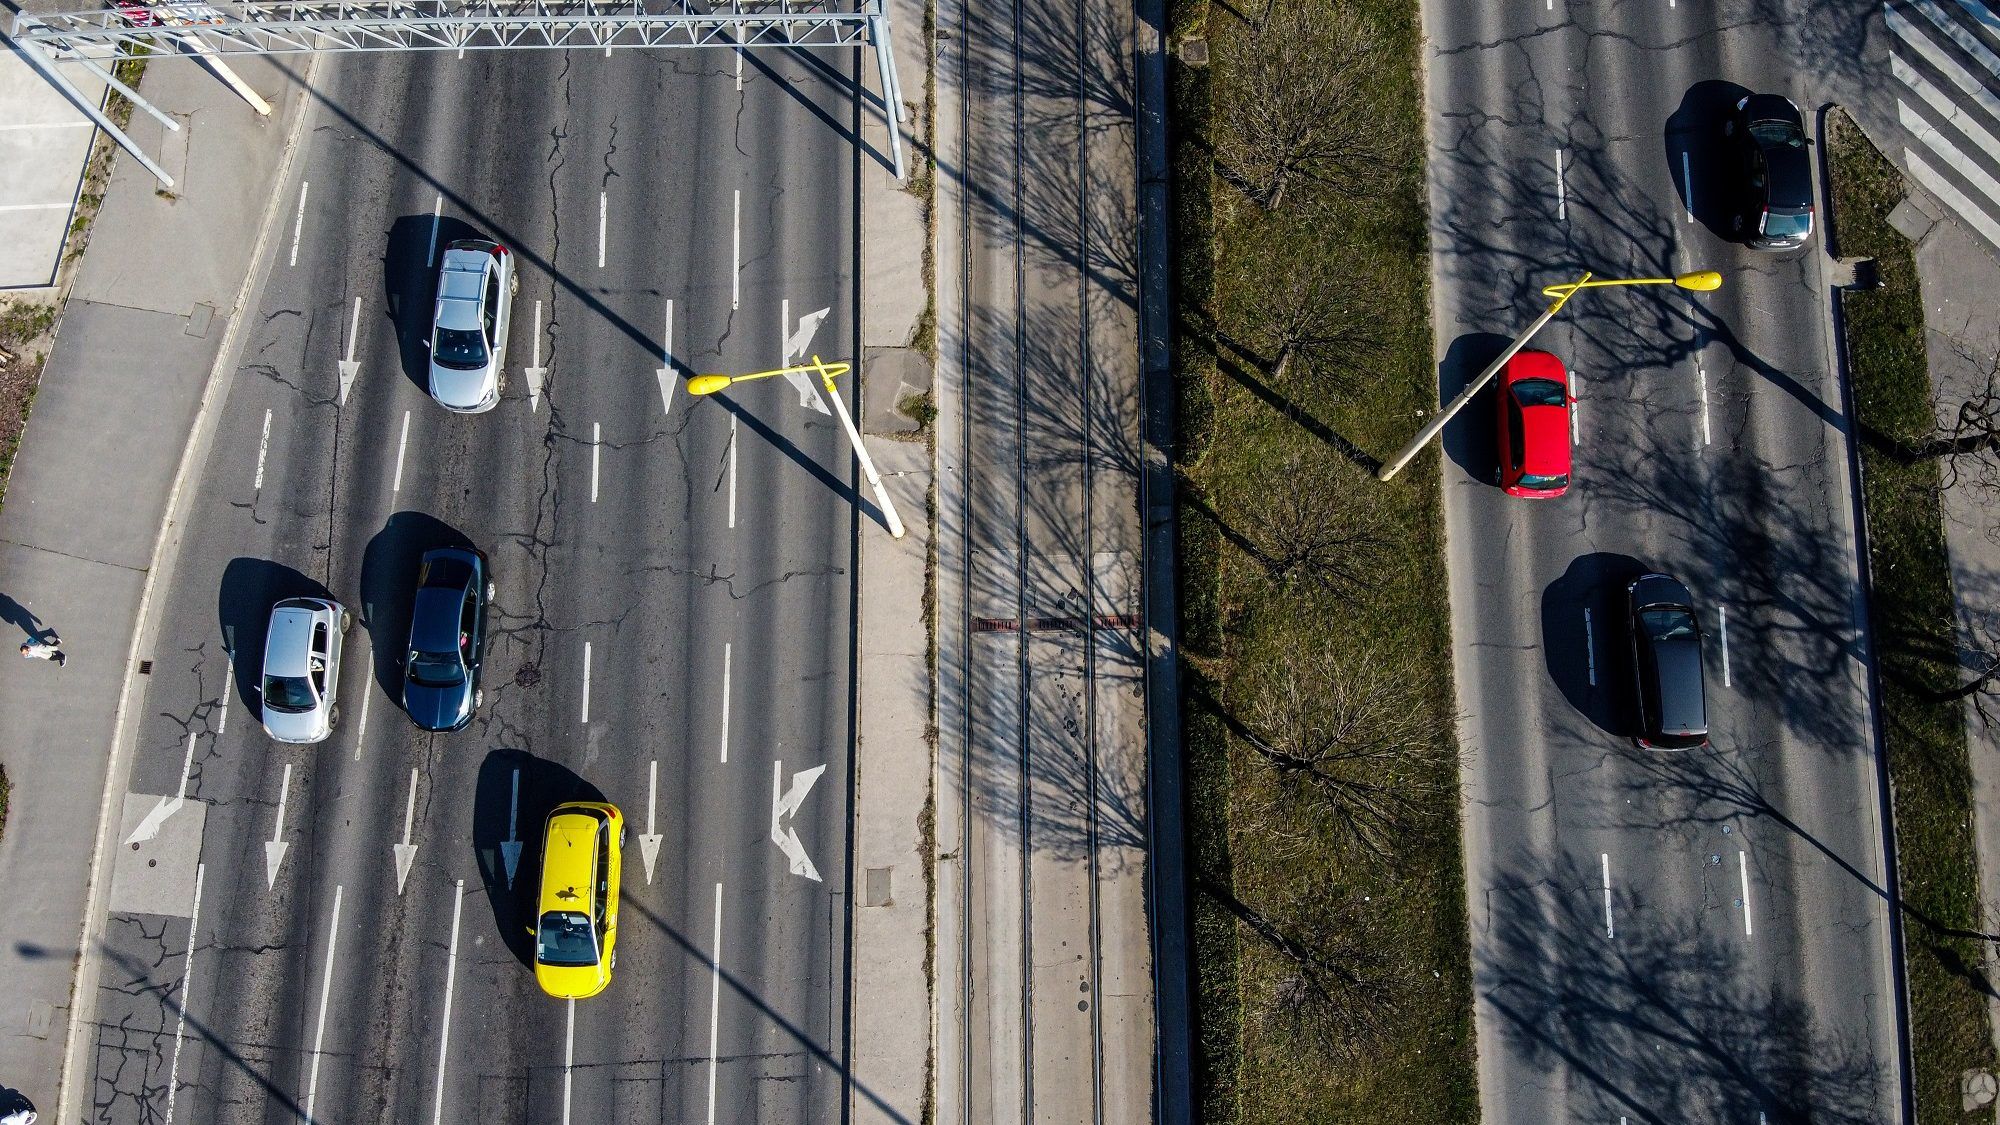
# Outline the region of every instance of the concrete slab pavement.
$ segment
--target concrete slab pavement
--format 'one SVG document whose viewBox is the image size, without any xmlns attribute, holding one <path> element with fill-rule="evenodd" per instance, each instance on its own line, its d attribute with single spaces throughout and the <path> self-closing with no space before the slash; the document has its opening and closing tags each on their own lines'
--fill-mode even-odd
<svg viewBox="0 0 2000 1125">
<path fill-rule="evenodd" d="M 96 130 L 90 120 L 28 63 L 16 46 L 0 38 L 0 290 L 50 287 L 55 284 Z M 107 86 L 77 68 L 69 76 L 83 95 L 102 105 Z"/>
<path fill-rule="evenodd" d="M 281 107 L 274 121 L 260 121 L 239 98 L 189 60 L 152 66 L 144 86 L 149 97 L 186 121 L 190 175 L 179 197 L 164 197 L 136 162 L 120 160 L 65 309 L 0 514 L 0 611 L 23 629 L 55 628 L 72 656 L 66 667 L 18 661 L 0 668 L 0 755 L 13 785 L 9 825 L 0 843 L 0 894 L 15 906 L 0 916 L 0 978 L 9 982 L 0 1009 L 0 1083 L 21 1088 L 55 1120 L 75 1120 L 82 1100 L 78 1048 L 91 1013 L 72 1010 L 72 997 L 94 994 L 93 934 L 102 923 L 111 870 L 105 857 L 123 800 L 130 749 L 121 743 L 122 714 L 145 657 L 147 590 L 171 565 L 181 469 L 203 456 L 203 407 L 225 383 L 235 314 L 249 286 L 287 141 L 294 138 L 307 100 L 276 66 L 244 67 L 245 77 Z"/>
</svg>

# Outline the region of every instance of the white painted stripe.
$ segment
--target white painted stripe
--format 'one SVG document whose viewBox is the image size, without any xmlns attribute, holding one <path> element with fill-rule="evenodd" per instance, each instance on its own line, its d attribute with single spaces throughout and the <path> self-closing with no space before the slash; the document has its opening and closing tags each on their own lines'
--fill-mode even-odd
<svg viewBox="0 0 2000 1125">
<path fill-rule="evenodd" d="M 2000 77 L 2000 55 L 1975 34 L 1956 22 L 1937 0 L 1911 0 L 1911 6 L 1922 12 L 1936 29 L 1958 46 L 1994 76 Z M 1920 27 L 1895 7 L 1885 5 L 1885 17 L 1892 30 L 1907 42 L 1923 51 L 1927 46 L 1918 42 L 1923 33 Z"/>
<path fill-rule="evenodd" d="M 359 761 L 364 744 L 371 694 L 367 689 L 364 681 L 360 714 L 357 724 L 354 755 L 354 760 Z"/>
<path fill-rule="evenodd" d="M 460 919 L 464 898 L 464 880 L 457 880 L 450 942 L 448 949 L 447 975 L 442 1014 L 440 1021 L 440 1040 L 434 1098 L 433 1125 L 442 1125 L 442 1111 L 446 1074 L 446 1066 L 455 983 L 456 953 L 460 930 Z"/>
<path fill-rule="evenodd" d="M 2000 17 L 1988 5 L 1977 0 L 1959 0 L 1960 7 L 1976 20 L 1997 34 L 2000 34 Z"/>
<path fill-rule="evenodd" d="M 1731 667 L 1729 649 L 1727 615 L 1727 606 L 1718 606 L 1722 655 L 1723 674 L 1725 687 L 1731 686 Z"/>
<path fill-rule="evenodd" d="M 1746 936 L 1753 936 L 1752 904 L 1747 875 L 1747 852 L 1739 850 L 1739 874 L 1741 889 L 1741 898 L 1744 915 L 1744 929 Z"/>
<path fill-rule="evenodd" d="M 721 939 L 721 911 L 723 886 L 719 881 L 715 887 L 714 917 L 711 951 L 711 997 L 708 1090 L 708 1125 L 715 1125 L 718 1052 L 720 971 L 719 966 Z"/>
<path fill-rule="evenodd" d="M 1601 853 L 1602 886 L 1604 901 L 1604 911 L 1607 939 L 1615 939 L 1615 927 L 1613 917 L 1613 901 L 1608 858 L 1608 853 Z"/>
<path fill-rule="evenodd" d="M 1594 634 L 1591 609 L 1587 607 L 1584 610 L 1584 624 L 1587 656 L 1588 680 L 1590 686 L 1597 686 L 1597 680 L 1594 643 Z"/>
<path fill-rule="evenodd" d="M 1971 182 L 1988 201 L 2000 200 L 2000 183 L 1981 165 L 1962 152 L 1954 141 L 1905 101 L 1897 99 L 1899 123 L 1921 144 L 1961 178 Z M 2000 143 L 1974 119 L 1948 104 L 1941 111 L 1949 124 L 1963 132 L 1975 145 L 1984 146 L 1979 150 L 2000 157 Z M 1944 97 L 1926 82 L 1921 90 L 1913 83 L 1910 88 L 1927 97 Z"/>
<path fill-rule="evenodd" d="M 722 691 L 720 749 L 720 762 L 726 764 L 728 760 L 730 720 L 730 706 L 733 652 L 733 644 L 725 642 L 725 656 Z"/>
<path fill-rule="evenodd" d="M 181 775 L 176 800 L 181 801 L 185 800 L 191 774 L 192 760 L 198 732 L 190 731 L 188 736 Z"/>
<path fill-rule="evenodd" d="M 264 478 L 272 420 L 272 410 L 266 409 L 258 451 L 257 464 L 253 486 L 253 491 L 261 491 Z"/>
<path fill-rule="evenodd" d="M 597 267 L 601 269 L 605 267 L 606 251 L 607 224 L 608 192 L 600 191 L 600 223 L 598 245 Z"/>
<path fill-rule="evenodd" d="M 441 222 L 442 196 L 439 192 L 435 197 L 433 217 L 427 253 L 427 267 L 435 266 L 436 260 L 436 244 Z"/>
<path fill-rule="evenodd" d="M 565 1054 L 563 1068 L 563 1104 L 562 1121 L 563 1125 L 571 1125 L 571 1110 L 573 1087 L 573 1070 L 575 1015 L 575 1001 L 572 997 L 567 1003 L 566 1035 Z"/>
<path fill-rule="evenodd" d="M 50 203 L 18 204 L 0 205 L 0 212 L 13 212 L 47 210 L 67 210 L 73 205 L 69 202 L 52 202 Z"/>
<path fill-rule="evenodd" d="M 1684 149 L 1681 154 L 1681 167 L 1683 176 L 1685 213 L 1685 222 L 1690 224 L 1694 222 L 1693 209 L 1693 196 L 1690 166 L 1690 153 Z"/>
<path fill-rule="evenodd" d="M 1909 47 L 1943 74 L 1965 95 L 1992 118 L 2000 119 L 2000 95 L 1988 89 L 1980 77 L 1967 70 L 1955 57 L 1926 35 L 1896 9 L 1890 8 L 1886 14 L 1891 28 L 1908 29 L 1904 37 Z M 1934 107 L 1948 107 L 1948 113 L 1958 114 L 1957 99 L 1940 92 L 1912 66 L 1898 55 L 1891 52 L 1892 73 Z"/>
<path fill-rule="evenodd" d="M 1573 447 L 1580 444 L 1580 403 L 1577 399 L 1576 390 L 1576 373 L 1573 369 L 1567 372 L 1568 392 L 1571 401 L 1569 405 L 1572 443 Z"/>
<path fill-rule="evenodd" d="M 591 478 L 591 503 L 598 503 L 599 493 L 601 450 L 601 424 L 594 422 L 593 427 Z"/>
<path fill-rule="evenodd" d="M 732 236 L 732 310 L 737 309 L 740 303 L 741 239 L 741 192 L 738 188 L 734 193 Z"/>
<path fill-rule="evenodd" d="M 1705 372 L 1705 366 L 1697 362 L 1697 373 L 1701 407 L 1703 446 L 1712 445 L 1712 434 L 1709 407 L 1708 388 Z"/>
<path fill-rule="evenodd" d="M 2000 225 L 1986 211 L 1930 165 L 1915 150 L 1905 149 L 1905 161 L 1911 177 L 1937 197 L 1951 209 L 1957 217 L 1969 225 L 1995 245 L 2000 245 Z"/>
<path fill-rule="evenodd" d="M 392 493 L 399 493 L 401 480 L 403 473 L 410 422 L 410 412 L 406 410 L 403 419 L 392 488 Z"/>
<path fill-rule="evenodd" d="M 205 869 L 205 864 L 197 863 L 197 874 L 183 977 L 180 992 L 173 1050 L 171 1060 L 165 1114 L 165 1125 L 172 1125 L 178 1084 L 178 1067 L 182 1049 L 187 1011 L 191 996 L 195 947 L 198 941 L 198 928 Z"/>
<path fill-rule="evenodd" d="M 736 415 L 732 413 L 730 425 L 728 476 L 728 502 L 727 527 L 733 530 L 736 526 L 736 508 L 738 453 L 738 444 L 737 435 L 738 427 Z"/>
<path fill-rule="evenodd" d="M 587 724 L 590 716 L 590 688 L 591 678 L 592 644 L 587 641 L 584 647 L 583 691 L 582 696 L 581 722 Z"/>
<path fill-rule="evenodd" d="M 309 190 L 309 181 L 302 181 L 295 221 L 294 233 L 289 262 L 290 266 L 296 266 L 304 216 Z"/>
<path fill-rule="evenodd" d="M 304 1119 L 307 1125 L 315 1125 L 316 1092 L 323 1046 L 326 1017 L 330 999 L 332 976 L 335 960 L 343 887 L 337 884 L 329 931 L 327 956 L 324 963 L 322 987 L 310 1069 Z"/>
<path fill-rule="evenodd" d="M 1559 147 L 1556 151 L 1555 167 L 1556 191 L 1558 202 L 1558 220 L 1566 220 L 1566 189 L 1564 173 L 1564 150 Z"/>
<path fill-rule="evenodd" d="M 19 131 L 39 129 L 76 128 L 94 128 L 94 122 L 87 120 L 75 121 L 39 122 L 0 124 L 0 131 Z"/>
<path fill-rule="evenodd" d="M 234 656 L 233 651 L 225 650 L 226 656 L 225 678 L 222 682 L 220 695 L 217 701 L 217 712 L 218 720 L 216 733 L 219 739 L 226 731 L 229 712 L 229 700 L 232 693 Z"/>
</svg>

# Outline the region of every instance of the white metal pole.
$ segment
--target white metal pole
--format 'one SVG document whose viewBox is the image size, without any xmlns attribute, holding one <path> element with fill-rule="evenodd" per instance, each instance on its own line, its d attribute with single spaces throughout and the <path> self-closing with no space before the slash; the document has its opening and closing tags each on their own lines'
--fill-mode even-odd
<svg viewBox="0 0 2000 1125">
<path fill-rule="evenodd" d="M 858 430 L 832 377 L 818 356 L 813 356 L 813 363 L 818 368 L 827 392 L 848 435 L 877 501 L 885 516 L 892 536 L 899 539 L 905 535 L 905 529 Z"/>
<path fill-rule="evenodd" d="M 176 40 L 183 49 L 196 55 L 200 61 L 244 99 L 260 116 L 268 116 L 274 111 L 269 102 L 250 86 L 230 67 L 223 60 L 220 55 L 191 36 L 176 36 Z"/>
<path fill-rule="evenodd" d="M 1377 472 L 1378 480 L 1386 482 L 1403 469 L 1494 376 L 1504 364 L 1524 347 L 1560 310 L 1566 301 L 1566 297 L 1555 301 L 1508 345 L 1450 404 L 1439 411 L 1406 446 Z"/>
<path fill-rule="evenodd" d="M 78 52 L 74 59 L 113 88 L 134 105 L 154 118 L 169 130 L 180 131 L 181 125 L 169 115 L 154 106 L 134 89 L 117 78 L 114 71 L 108 70 L 89 57 Z"/>
<path fill-rule="evenodd" d="M 174 187 L 174 179 L 140 148 L 134 140 L 121 129 L 92 102 L 84 97 L 69 80 L 58 71 L 53 60 L 40 45 L 16 40 L 16 44 L 33 67 L 55 86 L 94 123 L 137 160 L 167 188 Z M 39 22 L 23 19 L 23 25 Z"/>
<path fill-rule="evenodd" d="M 869 16 L 870 32 L 877 59 L 880 84 L 885 107 L 884 119 L 888 128 L 894 173 L 899 182 L 906 182 L 907 176 L 900 134 L 899 113 L 891 107 L 898 105 L 886 16 L 876 14 Z"/>
</svg>

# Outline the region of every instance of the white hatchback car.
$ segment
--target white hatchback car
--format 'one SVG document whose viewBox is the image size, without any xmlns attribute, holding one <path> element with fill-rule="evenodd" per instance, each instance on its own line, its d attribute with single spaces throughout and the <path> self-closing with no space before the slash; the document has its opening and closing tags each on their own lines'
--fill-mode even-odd
<svg viewBox="0 0 2000 1125">
<path fill-rule="evenodd" d="M 518 286 L 513 256 L 505 247 L 487 240 L 469 239 L 450 242 L 442 256 L 430 349 L 429 391 L 444 408 L 461 413 L 477 413 L 492 409 L 499 400 L 513 295 Z"/>
<path fill-rule="evenodd" d="M 271 739 L 300 745 L 319 742 L 330 736 L 337 717 L 337 696 L 343 635 L 352 624 L 352 618 L 337 601 L 304 597 L 279 601 L 271 612 L 264 656 L 261 698 L 262 722 Z"/>
</svg>

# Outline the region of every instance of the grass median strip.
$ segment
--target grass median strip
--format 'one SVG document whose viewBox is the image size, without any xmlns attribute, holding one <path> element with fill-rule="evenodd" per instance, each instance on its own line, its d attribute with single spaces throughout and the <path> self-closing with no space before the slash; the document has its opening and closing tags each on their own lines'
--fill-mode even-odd
<svg viewBox="0 0 2000 1125">
<path fill-rule="evenodd" d="M 1891 782 L 1909 988 L 1913 1073 L 1919 1120 L 1942 1121 L 1960 1118 L 1960 1074 L 1969 1068 L 1995 1068 L 1978 931 L 1982 925 L 1975 846 L 1970 823 L 1972 790 L 1962 699 L 1951 698 L 1960 684 L 1952 587 L 1941 519 L 1940 469 L 1935 459 L 1900 454 L 1923 445 L 1937 428 L 1925 348 L 1923 307 L 1911 244 L 1888 221 L 1905 192 L 1901 176 L 1842 113 L 1829 117 L 1828 138 L 1838 252 L 1876 259 L 1881 288 L 1844 292 L 1841 301 L 1861 452 L 1871 585 L 1871 625 L 1881 682 L 1883 739 Z"/>
<path fill-rule="evenodd" d="M 1416 6 L 1398 0 L 1282 1 L 1247 8 L 1180 0 L 1172 7 L 1179 451 L 1183 637 L 1202 1119 L 1211 1122 L 1462 1122 L 1478 1116 L 1457 803 L 1448 606 L 1436 453 L 1427 454 L 1391 486 L 1372 480 L 1377 457 L 1406 439 L 1412 419 L 1434 408 Z"/>
</svg>

